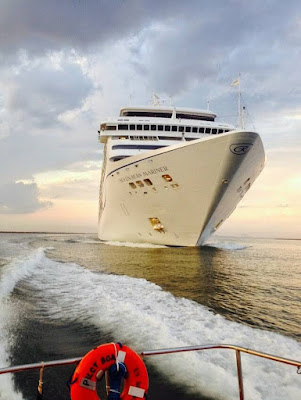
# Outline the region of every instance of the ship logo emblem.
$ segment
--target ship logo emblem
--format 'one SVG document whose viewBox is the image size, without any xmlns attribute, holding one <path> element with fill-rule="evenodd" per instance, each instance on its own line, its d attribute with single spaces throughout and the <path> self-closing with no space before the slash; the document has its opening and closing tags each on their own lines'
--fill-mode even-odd
<svg viewBox="0 0 301 400">
<path fill-rule="evenodd" d="M 251 149 L 252 145 L 253 144 L 242 143 L 238 143 L 240 144 L 232 144 L 230 147 L 230 151 L 234 154 L 239 155 L 243 155 L 245 154 Z"/>
</svg>

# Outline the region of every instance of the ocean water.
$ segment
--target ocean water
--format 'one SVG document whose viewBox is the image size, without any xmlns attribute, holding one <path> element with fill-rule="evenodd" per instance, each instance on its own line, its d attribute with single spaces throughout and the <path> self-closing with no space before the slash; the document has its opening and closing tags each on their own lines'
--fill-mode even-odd
<svg viewBox="0 0 301 400">
<path fill-rule="evenodd" d="M 234 344 L 301 361 L 301 241 L 214 237 L 202 248 L 170 248 L 159 246 L 115 243 L 101 244 L 95 235 L 57 234 L 0 234 L 0 367 L 81 356 L 97 345 L 112 341 L 120 341 L 139 351 L 181 346 L 215 344 Z M 145 359 L 150 377 L 149 399 L 193 400 L 198 399 L 239 400 L 234 351 L 212 350 L 204 352 L 149 357 Z M 252 400 L 301 400 L 301 376 L 296 373 L 297 368 L 242 354 L 242 363 L 244 378 L 245 398 Z M 0 400 L 35 400 L 38 381 L 38 370 L 0 376 Z M 66 384 L 74 366 L 45 369 L 44 376 L 44 399 L 61 400 L 70 398 Z"/>
</svg>

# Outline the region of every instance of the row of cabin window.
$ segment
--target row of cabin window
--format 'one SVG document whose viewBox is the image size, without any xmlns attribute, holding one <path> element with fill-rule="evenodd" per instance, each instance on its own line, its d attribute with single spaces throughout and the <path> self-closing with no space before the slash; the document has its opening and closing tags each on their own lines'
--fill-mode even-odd
<svg viewBox="0 0 301 400">
<path fill-rule="evenodd" d="M 171 112 L 157 112 L 139 111 L 123 111 L 122 116 L 146 117 L 169 118 L 173 117 Z M 181 113 L 177 112 L 176 114 L 176 118 L 181 119 L 204 120 L 207 121 L 214 121 L 214 116 L 206 115 L 198 115 Z"/>
<path fill-rule="evenodd" d="M 131 150 L 137 150 L 135 149 L 144 150 L 155 150 L 160 148 L 169 147 L 165 145 L 160 145 L 142 144 L 126 144 L 124 145 L 114 145 L 112 146 L 112 150 L 122 149 Z"/>
<path fill-rule="evenodd" d="M 183 137 L 178 137 L 180 136 L 175 137 L 167 136 L 159 136 L 155 137 L 151 136 L 120 136 L 122 137 L 116 136 L 112 136 L 112 139 L 115 140 L 124 140 L 128 139 L 137 141 L 141 140 L 142 141 L 156 141 L 160 140 L 169 141 L 183 141 Z M 198 137 L 184 137 L 184 140 L 189 141 L 199 139 Z"/>
<path fill-rule="evenodd" d="M 128 139 L 137 141 L 141 140 L 142 141 L 149 141 L 168 140 L 175 140 L 182 141 L 183 139 L 182 137 L 178 136 L 173 136 L 175 137 L 169 136 L 144 136 L 140 135 L 142 136 L 111 136 L 112 140 L 124 140 Z M 186 140 L 191 140 L 187 138 L 186 138 Z M 196 139 L 198 138 L 193 138 Z"/>
<path fill-rule="evenodd" d="M 170 132 L 168 131 L 177 132 L 188 132 L 212 134 L 219 134 L 230 131 L 225 129 L 210 128 L 200 127 L 196 127 L 172 125 L 158 125 L 148 124 L 144 125 L 140 124 L 134 125 L 136 124 L 119 124 L 117 126 L 118 130 L 141 130 L 150 131 L 148 130 L 155 131 L 163 131 Z M 116 125 L 106 125 L 106 130 L 116 130 Z"/>
</svg>

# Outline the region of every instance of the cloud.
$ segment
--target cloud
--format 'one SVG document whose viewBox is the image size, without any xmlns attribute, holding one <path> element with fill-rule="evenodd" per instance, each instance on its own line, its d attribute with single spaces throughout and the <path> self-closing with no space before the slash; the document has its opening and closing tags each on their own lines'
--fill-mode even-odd
<svg viewBox="0 0 301 400">
<path fill-rule="evenodd" d="M 32 59 L 25 57 L 11 69 L 4 68 L 0 85 L 0 92 L 4 95 L 0 106 L 1 129 L 0 138 L 0 159 L 5 168 L 0 168 L 0 184 L 23 179 L 31 179 L 36 172 L 59 168 L 81 159 L 86 160 L 101 158 L 95 145 L 97 125 L 90 121 L 94 116 L 92 110 L 85 110 L 85 102 L 94 89 L 93 81 L 84 73 L 80 58 L 73 54 L 58 53 Z M 67 114 L 75 116 L 71 122 L 65 120 Z"/>
<path fill-rule="evenodd" d="M 39 191 L 36 183 L 30 183 L 26 184 L 22 182 L 15 183 L 11 182 L 0 186 L 0 214 L 17 214 L 32 213 L 43 208 L 49 208 L 53 203 L 46 201 L 41 201 L 39 198 Z"/>
<path fill-rule="evenodd" d="M 3 166 L 0 170 L 0 192 L 17 190 L 30 192 L 37 211 L 42 204 L 32 186 L 25 187 L 12 183 L 19 180 L 32 179 L 39 175 L 62 171 L 74 171 L 75 163 L 101 161 L 101 150 L 96 138 L 99 121 L 108 116 L 116 116 L 120 107 L 130 104 L 147 104 L 154 90 L 162 97 L 173 96 L 174 103 L 179 106 L 198 108 L 205 108 L 209 96 L 212 110 L 226 117 L 221 119 L 236 123 L 237 97 L 236 89 L 229 86 L 241 71 L 243 97 L 262 136 L 267 149 L 295 147 L 300 129 L 300 61 L 299 40 L 301 32 L 299 0 L 284 3 L 274 0 L 268 2 L 231 0 L 227 1 L 192 0 L 188 3 L 178 0 L 154 1 L 134 0 L 55 0 L 48 2 L 37 0 L 3 0 L 1 4 L 0 25 L 0 159 Z M 293 169 L 301 168 L 290 151 L 290 155 L 269 154 L 265 171 L 271 171 L 263 186 L 256 182 L 256 186 L 269 203 L 274 195 L 273 204 L 290 204 L 295 188 L 282 194 L 275 189 Z M 35 190 L 43 194 L 43 198 L 69 199 L 85 192 L 85 181 L 80 179 L 76 182 L 64 181 L 57 187 L 49 181 L 44 185 L 35 179 Z M 21 206 L 5 205 L 3 201 L 1 207 L 22 210 Z M 89 193 L 94 196 L 93 178 L 91 177 Z M 259 201 L 259 196 L 254 196 L 254 207 Z"/>
<path fill-rule="evenodd" d="M 273 102 L 277 97 L 276 92 L 280 87 L 282 92 L 289 92 L 292 88 L 292 82 L 296 82 L 299 72 L 297 65 L 300 54 L 296 48 L 296 40 L 292 32 L 300 31 L 295 11 L 301 6 L 296 0 L 289 5 L 273 1 L 268 3 L 259 1 L 249 2 L 204 2 L 194 2 L 190 8 L 183 2 L 178 17 L 171 11 L 170 18 L 152 25 L 149 29 L 141 33 L 143 41 L 138 43 L 133 49 L 133 57 L 140 66 L 136 71 L 145 74 L 146 70 L 151 84 L 156 91 L 177 95 L 197 85 L 201 97 L 203 91 L 207 91 L 208 84 L 218 87 L 216 92 L 220 92 L 220 83 L 231 82 L 241 72 L 246 78 L 248 86 L 244 86 L 245 90 L 254 96 L 260 94 L 264 96 L 264 100 L 273 106 Z M 284 68 L 284 75 L 279 75 L 279 64 Z M 297 96 L 296 89 L 291 97 Z M 271 91 L 273 98 L 269 97 Z"/>
<path fill-rule="evenodd" d="M 14 0 L 3 0 L 1 4 L 0 24 L 2 33 L 0 37 L 0 45 L 3 54 L 12 56 L 18 49 L 25 49 L 32 54 L 41 54 L 49 50 L 59 50 L 63 48 L 74 48 L 84 50 L 96 44 L 101 44 L 111 40 L 117 40 L 127 35 L 134 34 L 153 19 L 166 17 L 170 11 L 176 8 L 173 1 L 169 0 L 162 2 L 158 0 L 154 0 L 150 3 L 146 1 L 136 0 L 116 0 L 112 1 L 106 0 L 55 0 L 44 2 L 37 0 L 27 0 L 26 2 Z"/>
<path fill-rule="evenodd" d="M 15 180 L 31 179 L 35 173 L 56 169 L 61 169 L 79 160 L 89 160 L 94 161 L 101 160 L 100 150 L 97 144 L 96 127 L 95 128 L 95 134 L 90 126 L 90 131 L 86 131 L 82 132 L 77 130 L 73 131 L 69 130 L 63 132 L 65 136 L 62 136 L 62 132 L 54 129 L 48 131 L 48 135 L 34 135 L 25 131 L 24 133 L 19 129 L 10 136 L 2 139 L 0 149 L 0 155 L 1 163 L 5 168 L 0 168 L 0 184 Z"/>
<path fill-rule="evenodd" d="M 52 126 L 59 123 L 59 116 L 66 111 L 80 107 L 82 103 L 94 86 L 91 81 L 83 72 L 80 66 L 74 62 L 61 59 L 59 63 L 54 61 L 48 56 L 19 66 L 15 71 L 5 71 L 6 81 L 3 90 L 4 96 L 4 108 L 8 115 L 16 114 L 17 118 L 23 122 L 30 121 L 31 127 L 42 127 L 48 129 Z"/>
</svg>

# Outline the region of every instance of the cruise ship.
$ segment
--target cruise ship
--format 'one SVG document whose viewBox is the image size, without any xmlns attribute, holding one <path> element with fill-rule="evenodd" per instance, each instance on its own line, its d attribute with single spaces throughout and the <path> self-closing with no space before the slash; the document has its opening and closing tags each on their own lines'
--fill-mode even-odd
<svg viewBox="0 0 301 400">
<path fill-rule="evenodd" d="M 265 156 L 263 145 L 258 133 L 216 121 L 216 114 L 208 110 L 192 109 L 155 105 L 147 107 L 126 107 L 121 109 L 118 117 L 105 120 L 100 124 L 99 139 L 104 146 L 102 171 L 100 185 L 98 235 L 100 240 L 141 243 L 148 243 L 171 246 L 201 246 L 224 222 L 231 214 L 259 175 L 264 166 Z"/>
</svg>

